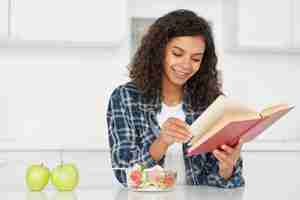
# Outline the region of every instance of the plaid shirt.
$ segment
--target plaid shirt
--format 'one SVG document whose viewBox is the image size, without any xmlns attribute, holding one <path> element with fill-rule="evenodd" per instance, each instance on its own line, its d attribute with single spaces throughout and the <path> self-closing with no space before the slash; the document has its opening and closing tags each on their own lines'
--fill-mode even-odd
<svg viewBox="0 0 300 200">
<path fill-rule="evenodd" d="M 110 98 L 107 113 L 107 121 L 112 167 L 116 177 L 120 183 L 126 186 L 126 173 L 124 170 L 115 168 L 127 168 L 132 166 L 137 163 L 143 163 L 147 167 L 151 167 L 157 164 L 163 166 L 164 162 L 164 157 L 159 161 L 154 160 L 149 153 L 149 149 L 154 140 L 159 136 L 160 130 L 156 117 L 161 108 L 159 97 L 153 98 L 153 101 L 146 103 L 144 98 L 141 93 L 133 83 L 129 82 L 127 84 L 120 86 L 114 90 Z M 207 185 L 225 188 L 233 188 L 245 185 L 242 175 L 242 159 L 239 159 L 234 169 L 233 175 L 227 180 L 226 180 L 218 174 L 218 160 L 214 157 L 212 153 L 207 153 L 195 156 L 187 157 L 187 145 L 183 143 L 182 147 L 184 159 L 186 178 L 186 183 L 190 185 Z M 191 124 L 201 113 L 205 108 L 200 112 L 195 112 L 188 106 L 189 99 L 184 95 L 183 103 L 183 107 L 186 117 L 186 123 Z"/>
</svg>

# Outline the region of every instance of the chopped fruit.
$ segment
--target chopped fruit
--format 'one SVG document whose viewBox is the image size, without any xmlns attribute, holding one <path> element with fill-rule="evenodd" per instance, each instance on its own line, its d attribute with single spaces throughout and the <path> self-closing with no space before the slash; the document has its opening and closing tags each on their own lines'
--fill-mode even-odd
<svg viewBox="0 0 300 200">
<path fill-rule="evenodd" d="M 164 170 L 161 166 L 157 165 L 151 168 L 145 168 L 144 166 L 136 165 L 128 171 L 128 186 L 135 189 L 142 190 L 164 190 L 169 189 L 175 186 L 176 180 L 176 172 L 173 172 L 169 170 Z"/>
<path fill-rule="evenodd" d="M 163 183 L 168 187 L 169 187 L 173 186 L 175 182 L 174 183 L 174 178 L 172 176 L 168 175 L 167 174 L 164 178 Z"/>
<path fill-rule="evenodd" d="M 137 170 L 135 170 L 131 172 L 130 175 L 130 179 L 132 182 L 134 187 L 136 187 L 140 185 L 141 183 L 142 175 L 141 171 Z"/>
</svg>

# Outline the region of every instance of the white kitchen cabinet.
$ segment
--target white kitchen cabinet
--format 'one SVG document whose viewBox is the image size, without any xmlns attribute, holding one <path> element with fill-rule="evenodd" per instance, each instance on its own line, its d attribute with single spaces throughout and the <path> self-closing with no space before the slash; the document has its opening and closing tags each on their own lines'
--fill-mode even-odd
<svg viewBox="0 0 300 200">
<path fill-rule="evenodd" d="M 112 0 L 104 2 L 97 0 L 41 0 L 11 0 L 11 25 L 11 39 L 14 41 L 28 41 L 33 43 L 37 41 L 46 44 L 58 44 L 56 43 L 72 44 L 76 43 L 86 45 L 114 45 L 119 43 L 123 38 L 125 34 L 127 25 L 127 0 Z"/>
<path fill-rule="evenodd" d="M 239 45 L 243 46 L 254 47 L 283 47 L 289 45 L 290 35 L 290 6 L 287 0 L 279 0 L 275 1 L 271 0 L 263 0 L 265 1 L 257 0 L 239 0 L 238 15 L 238 41 Z"/>
<path fill-rule="evenodd" d="M 8 25 L 9 17 L 8 13 L 9 7 L 9 0 L 0 0 L 0 40 L 2 40 L 7 39 L 8 35 Z"/>
<path fill-rule="evenodd" d="M 2 96 L 0 96 L 0 141 L 5 138 L 8 137 L 8 97 Z M 3 71 L 0 72 L 3 73 Z"/>
<path fill-rule="evenodd" d="M 292 10 L 293 17 L 292 21 L 294 26 L 293 27 L 293 47 L 299 49 L 300 49 L 300 2 L 297 0 L 293 0 L 292 4 L 293 12 Z"/>
<path fill-rule="evenodd" d="M 299 47 L 300 35 L 300 22 L 299 24 L 300 14 L 295 10 L 299 10 L 299 2 L 295 0 L 277 0 L 279 1 L 266 0 L 262 1 L 258 0 L 230 0 L 222 2 L 223 6 L 223 40 L 225 49 L 235 51 L 252 51 L 259 52 L 257 51 L 272 52 L 300 52 L 297 48 L 294 47 L 296 43 Z"/>
</svg>

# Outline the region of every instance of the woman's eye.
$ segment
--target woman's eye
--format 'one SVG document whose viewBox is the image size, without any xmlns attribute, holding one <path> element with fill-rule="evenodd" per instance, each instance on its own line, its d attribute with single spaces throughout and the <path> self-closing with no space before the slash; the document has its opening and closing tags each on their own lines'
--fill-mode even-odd
<svg viewBox="0 0 300 200">
<path fill-rule="evenodd" d="M 200 59 L 193 59 L 194 62 L 200 62 Z"/>
<path fill-rule="evenodd" d="M 173 55 L 177 57 L 180 57 L 182 54 L 174 52 L 173 51 Z"/>
</svg>

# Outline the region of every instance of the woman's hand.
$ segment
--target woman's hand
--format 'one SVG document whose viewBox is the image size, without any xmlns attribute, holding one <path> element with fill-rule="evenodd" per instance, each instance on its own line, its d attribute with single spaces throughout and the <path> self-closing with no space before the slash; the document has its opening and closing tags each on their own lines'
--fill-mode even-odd
<svg viewBox="0 0 300 200">
<path fill-rule="evenodd" d="M 242 141 L 240 140 L 238 144 L 233 148 L 227 145 L 222 145 L 221 148 L 223 150 L 215 150 L 213 151 L 213 155 L 216 157 L 219 162 L 219 174 L 225 179 L 229 179 L 232 175 L 236 163 L 240 157 L 240 154 L 242 145 Z"/>
<path fill-rule="evenodd" d="M 183 121 L 179 119 L 175 118 L 168 118 L 163 124 L 161 129 L 159 139 L 164 143 L 169 146 L 175 142 L 179 143 L 183 143 L 189 140 L 192 136 L 192 135 L 189 129 L 189 125 Z"/>
</svg>

